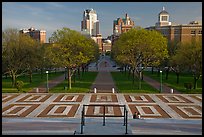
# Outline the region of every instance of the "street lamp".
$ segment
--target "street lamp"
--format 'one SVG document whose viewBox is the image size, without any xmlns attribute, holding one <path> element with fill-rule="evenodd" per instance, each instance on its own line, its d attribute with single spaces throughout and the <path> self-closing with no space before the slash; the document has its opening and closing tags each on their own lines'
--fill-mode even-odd
<svg viewBox="0 0 204 137">
<path fill-rule="evenodd" d="M 68 67 L 65 67 L 65 79 L 67 79 L 67 69 L 66 68 Z"/>
<path fill-rule="evenodd" d="M 47 76 L 47 80 L 46 89 L 47 93 L 49 91 L 48 82 L 48 71 L 46 71 Z"/>
<path fill-rule="evenodd" d="M 139 73 L 139 89 L 141 89 L 141 78 L 142 80 L 141 74 L 141 70 Z"/>
<path fill-rule="evenodd" d="M 162 93 L 162 71 L 160 69 L 160 93 Z"/>
</svg>

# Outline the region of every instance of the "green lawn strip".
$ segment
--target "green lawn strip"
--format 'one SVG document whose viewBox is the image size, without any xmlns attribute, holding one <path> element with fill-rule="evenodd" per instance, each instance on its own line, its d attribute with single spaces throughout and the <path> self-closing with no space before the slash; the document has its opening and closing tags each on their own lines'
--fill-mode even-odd
<svg viewBox="0 0 204 137">
<path fill-rule="evenodd" d="M 139 89 L 139 81 L 136 77 L 135 80 L 135 82 L 133 86 L 132 77 L 128 78 L 128 74 L 127 74 L 120 72 L 111 72 L 111 74 L 116 85 L 118 90 L 119 90 L 120 93 L 159 93 L 159 90 L 156 89 L 151 86 L 144 81 L 141 81 L 141 89 Z"/>
<path fill-rule="evenodd" d="M 17 77 L 17 80 L 15 81 L 23 81 L 24 83 L 22 90 L 23 91 L 27 92 L 31 90 L 36 87 L 41 86 L 39 85 L 45 84 L 45 86 L 46 88 L 47 74 L 43 74 L 43 78 L 41 80 L 41 74 L 33 74 L 32 79 L 32 83 L 29 82 L 29 76 L 27 75 Z M 12 81 L 10 77 L 9 76 L 6 80 L 6 78 L 2 78 L 2 93 L 18 93 L 17 89 L 12 87 Z M 48 80 L 51 80 L 64 74 L 64 72 L 53 72 L 48 74 Z"/>
<path fill-rule="evenodd" d="M 75 84 L 72 76 L 72 80 L 72 87 L 73 88 L 69 89 L 68 84 L 68 80 L 64 80 L 64 81 L 48 91 L 51 93 L 85 93 L 90 91 L 90 88 L 96 77 L 98 73 L 99 72 L 85 72 L 84 74 L 80 76 L 80 79 L 76 74 L 76 76 Z"/>
<path fill-rule="evenodd" d="M 168 78 L 166 81 L 166 74 L 165 71 L 162 75 L 162 82 L 166 85 L 183 93 L 189 94 L 194 93 L 194 94 L 198 94 L 202 93 L 202 78 L 199 79 L 197 83 L 197 89 L 192 89 L 191 90 L 187 89 L 184 87 L 184 83 L 192 83 L 192 88 L 193 88 L 193 79 L 194 81 L 192 74 L 183 74 L 185 73 L 180 74 L 179 79 L 179 84 L 175 83 L 177 82 L 177 78 L 175 73 L 171 72 L 169 72 Z M 152 78 L 157 81 L 160 82 L 160 73 L 159 76 L 157 72 L 153 72 L 153 75 L 151 71 L 144 71 L 144 75 L 145 75 Z"/>
</svg>

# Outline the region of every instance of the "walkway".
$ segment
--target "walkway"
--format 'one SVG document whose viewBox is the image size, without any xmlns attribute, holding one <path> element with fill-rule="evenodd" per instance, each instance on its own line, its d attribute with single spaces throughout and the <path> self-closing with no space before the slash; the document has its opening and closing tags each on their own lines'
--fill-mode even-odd
<svg viewBox="0 0 204 137">
<path fill-rule="evenodd" d="M 80 134 L 80 129 L 81 115 L 83 104 L 111 104 L 126 105 L 128 112 L 128 134 L 132 134 L 136 135 L 141 134 L 153 134 L 157 135 L 162 134 L 169 134 L 173 135 L 180 134 L 202 134 L 202 94 L 160 94 L 162 93 L 154 94 L 148 94 L 128 93 L 124 94 L 118 93 L 114 94 L 106 93 L 61 93 L 57 94 L 45 93 L 2 93 L 2 134 L 54 134 L 52 135 L 62 134 L 67 135 L 74 134 L 74 130 L 78 132 L 75 134 Z M 125 131 L 125 126 L 123 126 L 123 118 L 106 117 L 106 126 L 101 126 L 103 121 L 102 117 L 94 118 L 92 117 L 85 120 L 84 133 L 86 136 L 87 134 L 104 135 L 113 134 L 124 135 Z M 123 108 L 111 107 L 106 108 L 106 115 L 121 115 L 124 110 Z M 88 107 L 85 111 L 86 114 L 97 115 L 103 114 L 102 107 Z M 136 110 L 141 114 L 141 119 L 132 119 L 133 115 Z"/>
<path fill-rule="evenodd" d="M 48 81 L 49 89 L 53 88 L 54 87 L 65 80 L 65 78 L 64 74 L 52 80 L 50 80 Z M 31 93 L 47 93 L 46 88 L 46 84 L 43 84 L 39 86 L 40 87 L 35 88 L 28 92 Z"/>
<path fill-rule="evenodd" d="M 109 93 L 116 92 L 116 87 L 111 75 L 110 72 L 113 68 L 110 60 L 108 59 L 110 58 L 103 57 L 100 61 L 97 67 L 99 72 L 96 78 L 91 87 L 91 92 L 92 94 L 95 90 L 93 89 L 95 88 L 97 93 Z"/>
<path fill-rule="evenodd" d="M 161 86 L 160 82 L 157 81 L 149 77 L 145 76 L 143 76 L 143 80 L 153 87 L 157 89 L 158 90 L 160 90 L 160 84 Z M 172 88 L 169 87 L 164 84 L 162 84 L 162 93 L 171 93 Z M 180 92 L 174 89 L 173 88 L 173 93 L 180 93 Z"/>
</svg>

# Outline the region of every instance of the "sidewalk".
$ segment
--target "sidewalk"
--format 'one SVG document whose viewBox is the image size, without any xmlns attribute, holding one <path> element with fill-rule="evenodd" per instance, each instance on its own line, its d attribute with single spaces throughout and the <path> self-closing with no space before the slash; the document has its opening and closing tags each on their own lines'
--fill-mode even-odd
<svg viewBox="0 0 204 137">
<path fill-rule="evenodd" d="M 65 78 L 64 74 L 52 80 L 48 81 L 49 89 L 54 87 L 58 84 L 64 81 L 65 79 Z M 46 88 L 46 84 L 44 84 L 40 85 L 38 88 L 37 86 L 38 89 L 38 93 L 47 93 Z M 33 88 L 30 92 L 29 90 L 29 93 L 36 93 L 37 91 L 35 87 L 34 90 Z"/>
<path fill-rule="evenodd" d="M 113 89 L 115 93 L 116 91 L 116 87 L 114 82 L 110 73 L 111 69 L 112 71 L 113 69 L 110 59 L 106 58 L 102 58 L 104 59 L 101 59 L 99 64 L 98 65 L 98 70 L 99 72 L 96 78 L 91 87 L 91 91 L 89 92 L 93 93 L 94 92 L 94 88 L 96 89 L 96 93 L 113 93 Z"/>
<path fill-rule="evenodd" d="M 149 77 L 145 76 L 143 76 L 143 80 L 153 87 L 157 89 L 158 90 L 160 90 L 160 82 L 157 81 Z M 173 88 L 171 88 L 163 84 L 162 85 L 162 93 L 171 93 L 171 89 Z M 173 89 L 173 93 L 178 93 L 179 95 L 180 92 L 174 89 Z"/>
<path fill-rule="evenodd" d="M 202 120 L 186 120 L 164 119 L 128 119 L 127 134 L 126 133 L 126 126 L 123 126 L 123 119 L 106 118 L 106 124 L 104 127 L 102 124 L 102 118 L 87 118 L 85 122 L 85 126 L 83 128 L 83 134 L 81 134 L 81 119 L 74 118 L 64 119 L 50 119 L 52 118 L 47 119 L 43 118 L 39 119 L 33 118 L 18 118 L 14 119 L 10 118 L 2 118 L 2 134 L 5 135 L 202 135 Z"/>
</svg>

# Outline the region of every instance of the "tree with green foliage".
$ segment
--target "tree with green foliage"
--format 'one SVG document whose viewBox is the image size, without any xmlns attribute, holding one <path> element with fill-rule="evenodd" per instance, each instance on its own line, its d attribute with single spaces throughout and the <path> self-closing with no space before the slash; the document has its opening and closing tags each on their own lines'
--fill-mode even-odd
<svg viewBox="0 0 204 137">
<path fill-rule="evenodd" d="M 89 39 L 82 35 L 78 32 L 70 29 L 68 28 L 63 28 L 63 29 L 55 31 L 50 38 L 50 40 L 53 44 L 52 51 L 52 59 L 54 63 L 55 63 L 60 67 L 67 67 L 68 73 L 68 86 L 70 90 L 71 88 L 71 80 L 72 76 L 76 70 L 77 67 L 87 63 L 91 60 L 93 60 L 95 57 L 96 48 L 94 42 L 90 39 Z"/>
<path fill-rule="evenodd" d="M 134 82 L 134 75 L 135 71 L 138 77 L 141 71 L 142 72 L 146 67 L 151 66 L 158 66 L 164 59 L 168 57 L 167 44 L 167 40 L 166 38 L 162 36 L 162 34 L 156 31 L 151 31 L 140 28 L 133 28 L 127 32 L 120 35 L 119 39 L 114 43 L 112 50 L 114 58 L 117 62 L 121 62 L 122 63 L 127 64 L 131 67 L 133 75 L 133 84 Z"/>
<path fill-rule="evenodd" d="M 198 80 L 202 74 L 202 41 L 193 41 L 190 43 L 184 43 L 180 44 L 180 45 L 177 51 L 175 56 L 173 58 L 176 63 L 181 66 L 187 70 L 191 70 L 189 71 L 193 74 L 194 80 L 194 89 L 196 89 Z"/>
<path fill-rule="evenodd" d="M 34 43 L 34 41 L 30 36 L 19 33 L 19 32 L 17 29 L 9 28 L 2 32 L 2 61 L 4 69 L 4 74 L 8 74 L 11 76 L 12 80 L 12 86 L 14 87 L 16 84 L 16 78 L 21 75 L 25 73 L 29 68 L 28 67 L 27 61 L 32 58 L 31 56 L 30 59 L 28 54 L 32 53 L 30 52 L 28 53 L 29 49 L 31 51 L 33 49 L 29 47 L 32 47 Z"/>
<path fill-rule="evenodd" d="M 21 46 L 25 47 L 22 53 L 20 54 L 24 54 L 24 64 L 27 69 L 29 76 L 29 80 L 31 84 L 32 82 L 32 75 L 33 69 L 35 69 L 38 65 L 38 48 L 40 45 L 40 43 L 26 34 L 22 34 L 22 35 L 26 35 L 24 39 L 24 43 L 21 43 Z M 25 46 L 22 45 L 25 44 Z"/>
</svg>

